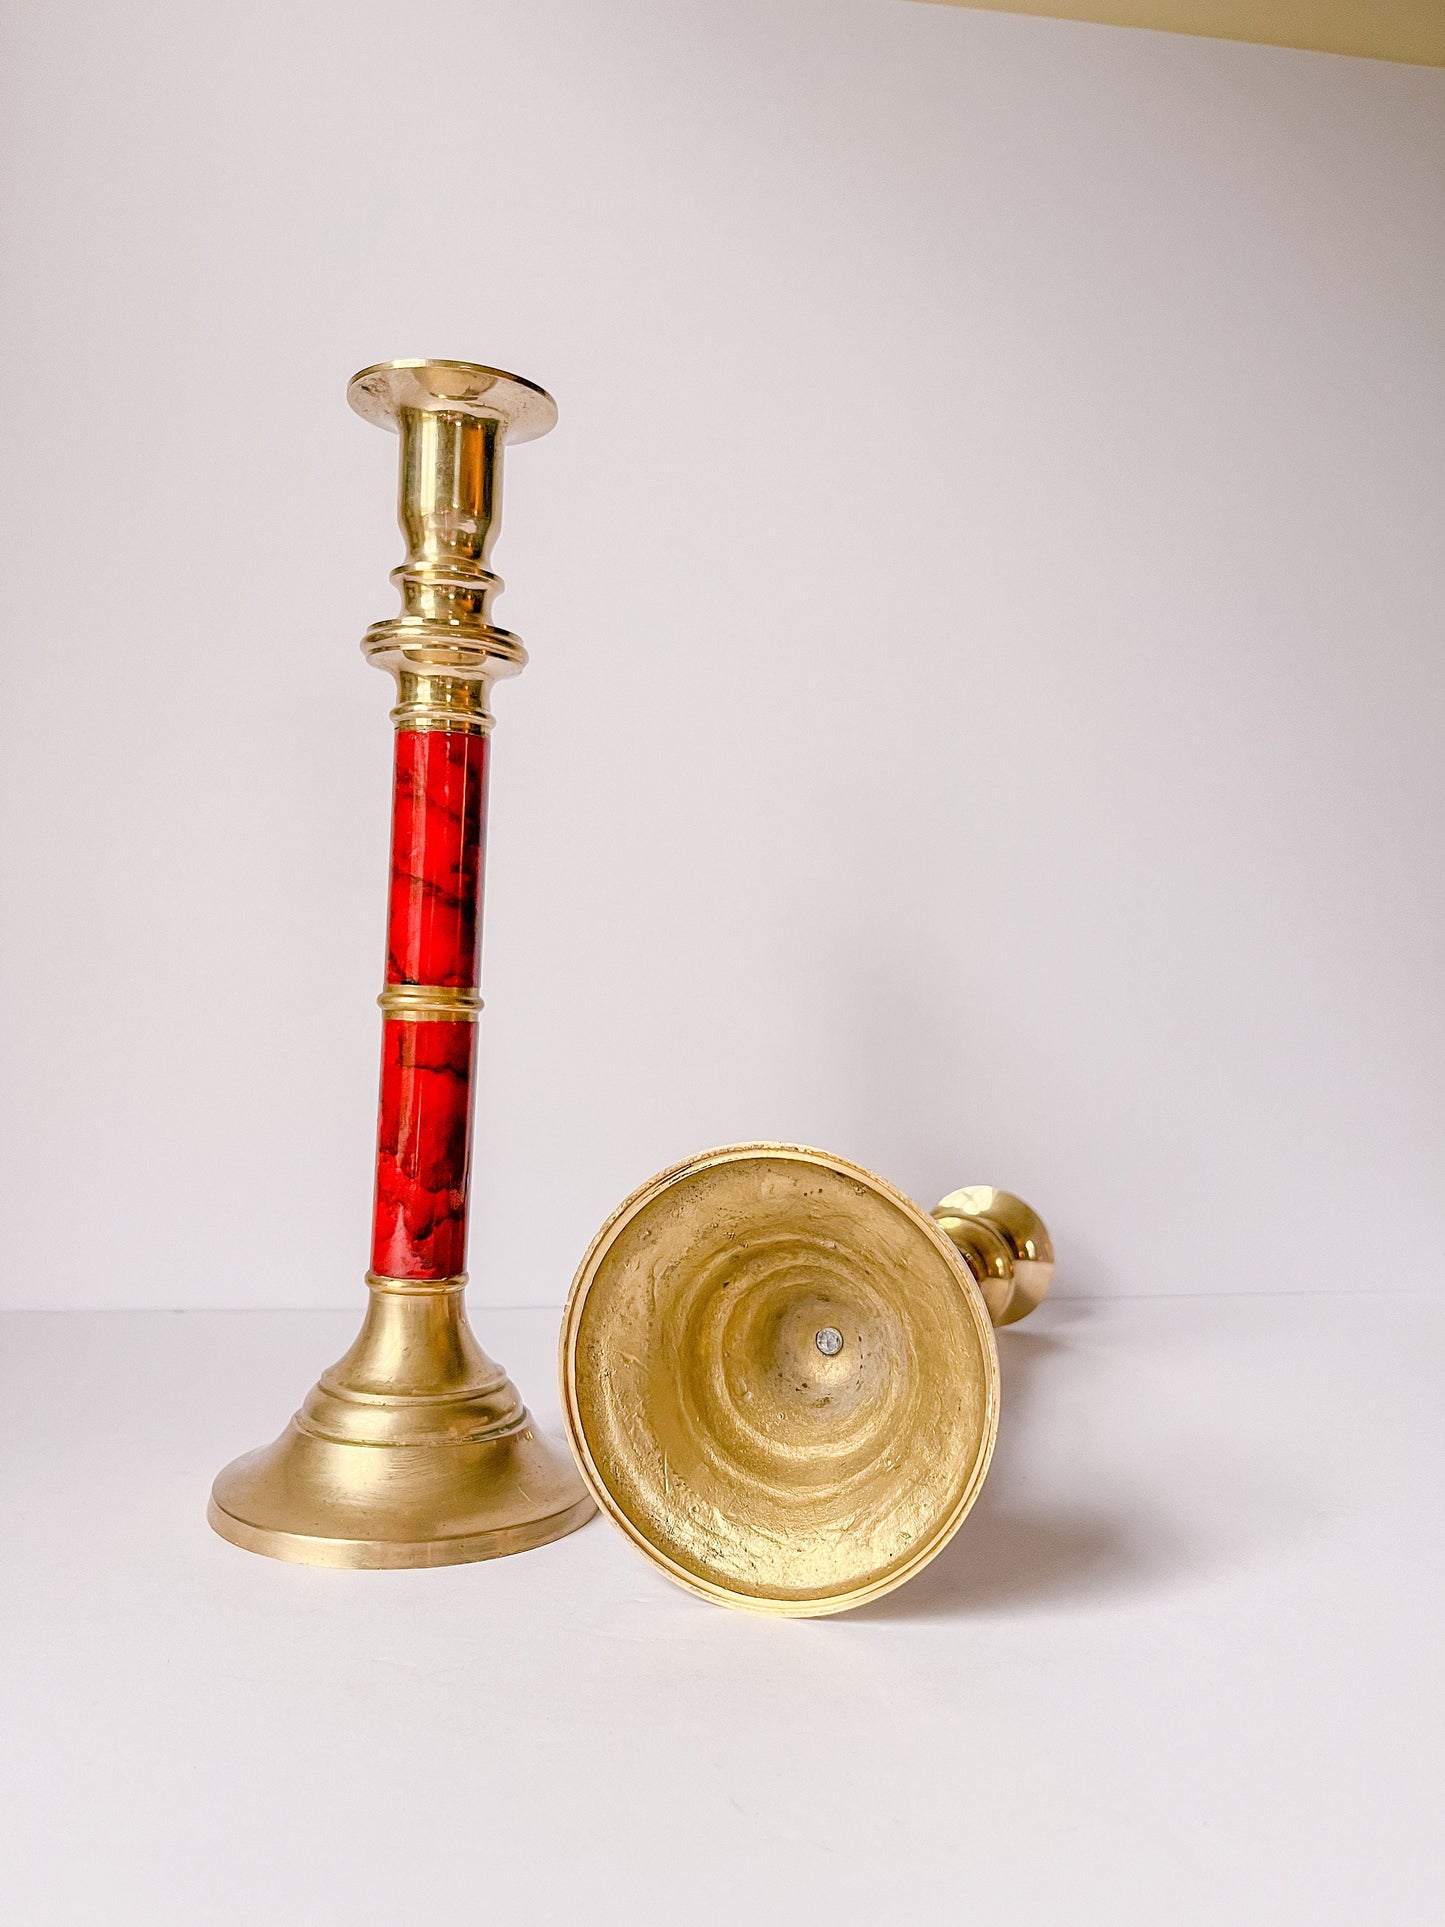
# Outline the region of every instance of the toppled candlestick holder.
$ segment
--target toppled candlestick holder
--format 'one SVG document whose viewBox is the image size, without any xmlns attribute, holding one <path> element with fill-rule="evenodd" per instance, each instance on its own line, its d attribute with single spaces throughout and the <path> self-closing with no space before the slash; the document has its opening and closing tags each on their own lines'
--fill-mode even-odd
<svg viewBox="0 0 1445 1927">
<path fill-rule="evenodd" d="M 974 1501 L 988 1468 L 998 1420 L 999 1370 L 991 1326 L 1023 1318 L 1049 1290 L 1054 1254 L 1045 1225 L 1021 1199 L 986 1186 L 952 1192 L 928 1215 L 879 1177 L 836 1156 L 795 1146 L 750 1143 L 707 1152 L 663 1172 L 624 1201 L 593 1242 L 572 1285 L 560 1346 L 563 1403 L 573 1447 L 597 1504 L 664 1573 L 705 1599 L 754 1611 L 810 1617 L 860 1606 L 910 1579 L 948 1543 Z"/>
</svg>

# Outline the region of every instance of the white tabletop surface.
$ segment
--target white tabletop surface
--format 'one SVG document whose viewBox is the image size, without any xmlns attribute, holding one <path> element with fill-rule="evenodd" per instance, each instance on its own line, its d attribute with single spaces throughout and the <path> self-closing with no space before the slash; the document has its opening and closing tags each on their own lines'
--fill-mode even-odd
<svg viewBox="0 0 1445 1927">
<path fill-rule="evenodd" d="M 869 1609 L 825 1621 L 779 1622 L 712 1608 L 669 1584 L 600 1520 L 553 1547 L 489 1564 L 429 1572 L 351 1574 L 277 1564 L 223 1544 L 203 1522 L 208 1481 L 224 1459 L 272 1435 L 357 1322 L 334 1313 L 12 1314 L 0 1321 L 0 1794 L 0 1912 L 18 1927 L 302 1927 L 427 1921 L 862 1922 L 1434 1927 L 1443 1918 L 1440 1490 L 1445 1309 L 1434 1293 L 1054 1302 L 1001 1340 L 1004 1398 L 999 1450 L 982 1499 L 952 1547 L 914 1583 Z M 554 1314 L 477 1308 L 478 1331 L 552 1425 Z"/>
</svg>

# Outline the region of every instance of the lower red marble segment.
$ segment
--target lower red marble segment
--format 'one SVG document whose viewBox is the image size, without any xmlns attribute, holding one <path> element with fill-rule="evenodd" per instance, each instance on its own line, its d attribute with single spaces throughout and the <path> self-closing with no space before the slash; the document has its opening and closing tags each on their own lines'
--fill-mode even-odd
<svg viewBox="0 0 1445 1927">
<path fill-rule="evenodd" d="M 477 1029 L 473 1023 L 387 1020 L 384 1025 L 372 1270 L 390 1277 L 431 1280 L 456 1275 L 464 1269 L 471 1126 L 471 1085 Z"/>
</svg>

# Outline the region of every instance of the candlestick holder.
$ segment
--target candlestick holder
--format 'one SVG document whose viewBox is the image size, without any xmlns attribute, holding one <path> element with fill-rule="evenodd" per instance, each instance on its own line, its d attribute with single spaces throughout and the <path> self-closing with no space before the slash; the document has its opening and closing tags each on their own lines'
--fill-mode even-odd
<svg viewBox="0 0 1445 1927">
<path fill-rule="evenodd" d="M 705 1599 L 758 1612 L 811 1617 L 854 1608 L 905 1583 L 944 1547 L 967 1515 L 987 1472 L 999 1415 L 999 1372 L 992 1328 L 1028 1315 L 1051 1285 L 1054 1253 L 1045 1225 L 1021 1199 L 987 1186 L 952 1192 L 928 1215 L 881 1178 L 848 1161 L 802 1147 L 750 1143 L 707 1152 L 663 1172 L 626 1199 L 595 1238 L 572 1284 L 561 1340 L 562 1400 L 574 1451 L 596 1503 L 664 1573 Z"/>
<path fill-rule="evenodd" d="M 538 1546 L 582 1525 L 594 1508 L 569 1460 L 538 1434 L 517 1391 L 472 1337 L 463 1304 L 478 987 L 480 898 L 490 729 L 489 686 L 527 661 L 520 640 L 491 622 L 491 602 L 503 583 L 488 567 L 499 521 L 502 445 L 543 436 L 557 419 L 553 399 L 532 383 L 487 367 L 452 361 L 393 361 L 359 373 L 347 393 L 359 415 L 400 435 L 399 518 L 408 553 L 394 573 L 403 610 L 367 630 L 363 653 L 397 678 L 394 800 L 374 1224 L 368 1307 L 357 1342 L 321 1379 L 277 1441 L 228 1465 L 214 1483 L 208 1517 L 221 1536 L 250 1550 L 293 1561 L 344 1567 L 431 1567 L 486 1558 Z"/>
</svg>

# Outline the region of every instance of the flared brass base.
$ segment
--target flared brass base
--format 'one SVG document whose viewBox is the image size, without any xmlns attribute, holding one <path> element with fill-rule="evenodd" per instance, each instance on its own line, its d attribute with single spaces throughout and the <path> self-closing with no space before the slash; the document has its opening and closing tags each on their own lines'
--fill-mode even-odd
<svg viewBox="0 0 1445 1927">
<path fill-rule="evenodd" d="M 207 1515 L 216 1532 L 239 1547 L 294 1562 L 349 1568 L 433 1567 L 497 1557 L 548 1543 L 583 1525 L 595 1509 L 568 1456 L 539 1436 L 515 1387 L 478 1346 L 462 1309 L 465 1278 L 422 1283 L 371 1276 L 371 1302 L 360 1336 L 345 1357 L 322 1377 L 278 1440 L 231 1463 L 215 1480 Z"/>
</svg>

